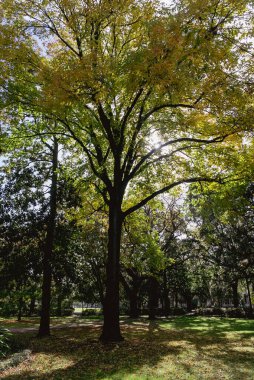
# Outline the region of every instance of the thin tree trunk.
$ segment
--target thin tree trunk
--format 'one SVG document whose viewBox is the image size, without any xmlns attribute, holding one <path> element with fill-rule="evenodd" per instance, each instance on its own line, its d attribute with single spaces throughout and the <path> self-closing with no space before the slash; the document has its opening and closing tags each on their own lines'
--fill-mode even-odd
<svg viewBox="0 0 254 380">
<path fill-rule="evenodd" d="M 158 284 L 157 280 L 153 277 L 151 277 L 149 281 L 149 299 L 148 303 L 149 313 L 149 320 L 154 320 L 156 317 L 156 309 L 158 306 Z"/>
<path fill-rule="evenodd" d="M 57 316 L 61 317 L 62 315 L 62 296 L 60 293 L 57 298 Z"/>
<path fill-rule="evenodd" d="M 127 296 L 129 300 L 129 317 L 132 318 L 138 318 L 140 314 L 140 311 L 138 305 L 139 298 L 138 295 L 140 288 L 141 284 L 141 280 L 132 277 L 132 282 L 131 280 L 132 285 L 128 283 L 122 274 L 120 272 L 120 279 L 123 286 L 125 290 Z"/>
<path fill-rule="evenodd" d="M 121 200 L 119 200 L 119 194 L 115 191 L 115 197 L 112 197 L 109 207 L 109 218 L 108 241 L 108 254 L 106 270 L 106 291 L 103 308 L 104 318 L 104 323 L 102 333 L 100 337 L 101 341 L 105 342 L 122 341 L 123 339 L 120 332 L 119 313 L 119 291 L 120 269 L 120 249 L 121 237 L 122 223 Z"/>
<path fill-rule="evenodd" d="M 193 298 L 191 294 L 192 293 L 188 293 L 185 298 L 186 302 L 187 310 L 187 312 L 191 312 L 192 310 L 192 298 Z"/>
<path fill-rule="evenodd" d="M 169 293 L 168 291 L 164 291 L 163 297 L 164 301 L 164 315 L 167 317 L 170 313 L 170 304 Z"/>
<path fill-rule="evenodd" d="M 129 314 L 130 318 L 138 318 L 140 314 L 139 312 L 138 305 L 138 289 L 134 288 L 135 289 L 132 289 L 129 295 L 130 307 Z"/>
<path fill-rule="evenodd" d="M 253 313 L 253 310 L 251 296 L 249 282 L 247 278 L 246 279 L 246 284 L 248 296 L 249 302 L 249 306 L 250 314 L 252 317 Z"/>
<path fill-rule="evenodd" d="M 105 286 L 104 282 L 101 277 L 101 274 L 100 267 L 92 261 L 90 262 L 91 266 L 93 274 L 94 274 L 97 285 L 97 289 L 99 294 L 100 302 L 103 309 L 104 299 L 104 292 Z"/>
<path fill-rule="evenodd" d="M 23 299 L 24 298 L 20 297 L 18 303 L 18 311 L 17 320 L 20 321 L 21 321 L 22 315 Z"/>
<path fill-rule="evenodd" d="M 238 280 L 236 280 L 231 284 L 232 288 L 233 302 L 234 308 L 238 308 L 239 307 L 239 303 L 238 288 Z"/>
<path fill-rule="evenodd" d="M 36 300 L 34 296 L 31 296 L 29 307 L 29 316 L 32 316 L 34 314 L 35 310 L 35 304 Z"/>
<path fill-rule="evenodd" d="M 176 290 L 175 295 L 175 308 L 178 308 L 178 294 Z"/>
<path fill-rule="evenodd" d="M 167 317 L 170 313 L 170 303 L 169 294 L 169 290 L 167 286 L 167 283 L 166 268 L 163 273 L 163 290 L 162 294 L 163 298 L 163 307 L 164 315 Z"/>
<path fill-rule="evenodd" d="M 50 336 L 50 312 L 51 294 L 52 272 L 52 255 L 53 251 L 55 230 L 56 218 L 57 191 L 57 178 L 58 156 L 58 143 L 55 137 L 54 142 L 53 150 L 51 186 L 50 190 L 49 209 L 49 213 L 47 225 L 46 238 L 43 254 L 43 280 L 42 289 L 41 310 L 41 314 L 39 330 L 38 335 L 39 337 Z"/>
</svg>

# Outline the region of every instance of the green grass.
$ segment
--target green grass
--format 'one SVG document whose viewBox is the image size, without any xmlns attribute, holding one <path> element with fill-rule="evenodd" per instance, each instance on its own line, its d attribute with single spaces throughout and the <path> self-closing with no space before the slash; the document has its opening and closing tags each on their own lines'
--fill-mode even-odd
<svg viewBox="0 0 254 380">
<path fill-rule="evenodd" d="M 195 317 L 178 317 L 165 320 L 159 320 L 152 322 L 142 319 L 136 320 L 124 319 L 122 323 L 122 329 L 125 341 L 119 344 L 104 345 L 98 342 L 101 327 L 97 325 L 65 329 L 54 331 L 50 338 L 38 340 L 31 334 L 16 335 L 16 339 L 22 339 L 33 353 L 31 362 L 20 364 L 17 368 L 9 370 L 1 376 L 6 380 L 42 380 L 46 379 L 63 380 L 163 380 L 254 380 L 254 320 Z"/>
</svg>

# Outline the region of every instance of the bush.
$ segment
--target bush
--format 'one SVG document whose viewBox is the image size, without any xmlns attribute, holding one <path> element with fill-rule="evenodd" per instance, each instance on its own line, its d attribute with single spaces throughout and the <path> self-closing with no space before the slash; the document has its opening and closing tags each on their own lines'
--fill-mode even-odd
<svg viewBox="0 0 254 380">
<path fill-rule="evenodd" d="M 12 303 L 6 302 L 6 304 L 2 304 L 0 308 L 0 315 L 3 317 L 9 317 L 17 315 L 17 309 Z"/>
<path fill-rule="evenodd" d="M 102 315 L 102 310 L 99 308 L 87 308 L 82 311 L 81 316 L 98 316 Z"/>
<path fill-rule="evenodd" d="M 200 308 L 195 310 L 195 315 L 208 316 L 226 316 L 226 313 L 224 309 L 216 307 L 212 308 Z"/>
<path fill-rule="evenodd" d="M 62 316 L 72 316 L 74 311 L 74 308 L 64 308 L 62 311 Z"/>
<path fill-rule="evenodd" d="M 248 307 L 244 308 L 245 317 L 248 318 L 252 318 L 250 319 L 254 318 L 254 315 L 250 308 L 246 308 Z"/>
<path fill-rule="evenodd" d="M 228 309 L 226 313 L 228 317 L 233 318 L 241 318 L 245 317 L 245 311 L 243 309 L 239 308 L 232 308 Z"/>
<path fill-rule="evenodd" d="M 12 334 L 11 334 L 9 330 L 4 328 L 0 328 L 0 357 L 4 357 L 11 351 L 10 342 L 10 338 Z"/>
<path fill-rule="evenodd" d="M 216 307 L 212 309 L 212 315 L 217 316 L 222 316 L 220 317 L 225 316 L 226 316 L 226 310 L 222 308 Z"/>
<path fill-rule="evenodd" d="M 185 315 L 186 313 L 186 309 L 182 307 L 173 307 L 175 308 L 171 308 L 170 313 L 170 314 L 178 316 L 181 315 Z"/>
</svg>

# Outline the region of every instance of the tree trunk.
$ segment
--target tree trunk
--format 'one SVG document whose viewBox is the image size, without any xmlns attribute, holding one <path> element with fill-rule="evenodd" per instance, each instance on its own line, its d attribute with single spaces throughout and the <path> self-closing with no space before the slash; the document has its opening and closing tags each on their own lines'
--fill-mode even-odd
<svg viewBox="0 0 254 380">
<path fill-rule="evenodd" d="M 170 303 L 169 294 L 169 290 L 167 286 L 167 281 L 166 268 L 163 273 L 163 290 L 162 294 L 163 302 L 163 307 L 164 315 L 167 317 L 170 313 Z"/>
<path fill-rule="evenodd" d="M 175 295 L 175 308 L 178 308 L 178 294 L 176 290 Z"/>
<path fill-rule="evenodd" d="M 170 305 L 169 292 L 164 292 L 164 315 L 167 317 L 170 313 Z"/>
<path fill-rule="evenodd" d="M 120 279 L 123 286 L 125 290 L 127 297 L 129 301 L 129 317 L 132 318 L 138 318 L 140 314 L 140 312 L 138 304 L 139 299 L 138 295 L 142 281 L 141 279 L 136 277 L 133 272 L 131 274 L 131 269 L 129 269 L 128 274 L 133 277 L 129 284 L 121 272 L 120 275 Z"/>
<path fill-rule="evenodd" d="M 57 313 L 56 313 L 58 317 L 61 317 L 62 315 L 62 296 L 60 293 L 57 298 Z"/>
<path fill-rule="evenodd" d="M 151 277 L 149 281 L 149 299 L 148 303 L 149 313 L 149 320 L 154 320 L 156 317 L 156 309 L 158 306 L 158 284 L 157 280 L 153 277 Z"/>
<path fill-rule="evenodd" d="M 232 288 L 233 302 L 234 308 L 238 308 L 239 307 L 239 303 L 238 288 L 238 280 L 236 280 L 231 284 Z"/>
<path fill-rule="evenodd" d="M 138 318 L 140 313 L 139 314 L 138 301 L 138 289 L 135 288 L 131 290 L 129 295 L 130 307 L 129 314 L 130 318 Z"/>
<path fill-rule="evenodd" d="M 253 313 L 253 310 L 251 296 L 249 282 L 247 278 L 246 279 L 246 284 L 248 296 L 249 304 L 249 308 L 250 314 L 252 317 Z"/>
<path fill-rule="evenodd" d="M 119 198 L 119 194 L 115 190 L 115 196 L 112 196 L 109 206 L 109 217 L 108 240 L 108 253 L 106 269 L 106 291 L 103 308 L 104 320 L 103 330 L 99 340 L 105 342 L 109 342 L 122 341 L 123 339 L 120 332 L 119 313 L 119 291 L 120 269 L 120 248 L 122 224 L 123 221 L 121 209 L 121 201 Z"/>
<path fill-rule="evenodd" d="M 31 317 L 35 312 L 35 306 L 36 298 L 33 296 L 31 296 L 29 307 L 29 316 Z"/>
<path fill-rule="evenodd" d="M 105 285 L 103 280 L 102 279 L 101 272 L 100 268 L 97 263 L 92 260 L 91 259 L 90 263 L 92 270 L 93 273 L 97 284 L 98 293 L 99 293 L 100 302 L 103 309 L 104 299 L 104 293 Z"/>
<path fill-rule="evenodd" d="M 193 298 L 191 294 L 192 293 L 190 293 L 186 295 L 185 300 L 186 300 L 187 312 L 191 312 L 192 310 L 192 298 Z"/>
<path fill-rule="evenodd" d="M 24 298 L 20 297 L 18 303 L 18 311 L 17 320 L 20 321 L 21 321 L 22 315 L 23 299 Z"/>
<path fill-rule="evenodd" d="M 46 238 L 45 244 L 43 252 L 43 278 L 42 289 L 41 310 L 41 314 L 39 330 L 38 335 L 39 337 L 50 336 L 50 312 L 51 294 L 52 272 L 52 258 L 54 242 L 56 219 L 57 190 L 57 178 L 58 156 L 58 144 L 56 138 L 54 138 L 54 144 L 52 152 L 53 153 L 52 166 L 52 172 L 50 193 L 49 206 L 49 213 L 47 225 Z"/>
</svg>

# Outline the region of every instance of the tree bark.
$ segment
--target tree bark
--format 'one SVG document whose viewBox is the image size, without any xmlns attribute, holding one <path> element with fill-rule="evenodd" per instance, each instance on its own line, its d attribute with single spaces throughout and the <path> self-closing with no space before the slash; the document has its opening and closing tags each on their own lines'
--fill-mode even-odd
<svg viewBox="0 0 254 380">
<path fill-rule="evenodd" d="M 187 308 L 187 312 L 191 312 L 192 310 L 192 300 L 193 298 L 191 293 L 189 293 L 185 295 L 186 304 Z"/>
<path fill-rule="evenodd" d="M 23 299 L 21 296 L 18 301 L 18 311 L 17 320 L 20 321 L 21 321 L 22 317 L 23 300 Z"/>
<path fill-rule="evenodd" d="M 138 305 L 139 301 L 139 297 L 138 296 L 140 288 L 142 281 L 141 277 L 137 277 L 133 272 L 131 274 L 131 269 L 129 269 L 128 273 L 131 277 L 131 280 L 129 284 L 121 273 L 120 274 L 120 278 L 123 286 L 125 290 L 127 296 L 129 300 L 129 317 L 132 318 L 138 318 L 140 314 L 140 310 Z"/>
<path fill-rule="evenodd" d="M 166 268 L 163 273 L 163 290 L 162 294 L 163 298 L 163 308 L 164 316 L 166 316 L 167 317 L 170 313 L 170 303 L 169 294 L 169 290 L 167 286 L 167 281 Z"/>
<path fill-rule="evenodd" d="M 57 297 L 57 316 L 60 317 L 62 316 L 62 296 L 60 293 Z"/>
<path fill-rule="evenodd" d="M 35 312 L 35 306 L 36 298 L 33 296 L 31 296 L 29 307 L 29 316 L 31 317 Z"/>
<path fill-rule="evenodd" d="M 138 303 L 138 290 L 136 289 L 134 289 L 130 292 L 129 297 L 130 305 L 129 314 L 130 318 L 138 318 L 140 313 L 139 314 Z"/>
<path fill-rule="evenodd" d="M 176 290 L 175 295 L 175 308 L 178 308 L 178 294 Z"/>
<path fill-rule="evenodd" d="M 52 258 L 54 242 L 56 219 L 57 191 L 57 179 L 58 157 L 58 143 L 55 137 L 54 139 L 54 144 L 52 152 L 52 172 L 50 193 L 49 206 L 49 214 L 48 218 L 46 235 L 45 244 L 43 252 L 43 279 L 42 288 L 41 311 L 40 325 L 39 328 L 38 337 L 50 336 L 50 312 L 51 294 L 52 272 Z"/>
<path fill-rule="evenodd" d="M 167 317 L 170 313 L 170 305 L 169 292 L 167 292 L 165 291 L 163 295 L 164 305 L 164 315 Z"/>
<path fill-rule="evenodd" d="M 253 313 L 253 309 L 251 297 L 250 288 L 249 282 L 247 278 L 246 279 L 246 284 L 248 296 L 249 302 L 249 308 L 250 314 L 252 317 Z"/>
<path fill-rule="evenodd" d="M 239 303 L 238 288 L 238 280 L 235 280 L 232 284 L 231 286 L 232 288 L 233 302 L 234 308 L 238 308 L 239 307 Z"/>
<path fill-rule="evenodd" d="M 148 315 L 149 320 L 154 320 L 156 317 L 156 309 L 158 306 L 158 284 L 157 280 L 153 277 L 151 277 L 149 281 L 149 299 L 148 303 L 149 313 L 149 317 Z"/>
<path fill-rule="evenodd" d="M 104 301 L 104 293 L 105 285 L 101 275 L 101 268 L 98 266 L 99 265 L 92 260 L 91 259 L 90 263 L 92 270 L 93 273 L 97 284 L 98 293 L 99 293 L 100 302 L 103 309 Z"/>
<path fill-rule="evenodd" d="M 123 221 L 121 207 L 121 201 L 120 196 L 116 190 L 112 197 L 109 206 L 109 217 L 108 240 L 108 255 L 106 269 L 106 291 L 103 308 L 104 318 L 104 323 L 102 333 L 99 339 L 104 342 L 111 342 L 122 341 L 123 338 L 120 332 L 119 311 L 119 292 L 120 270 L 120 249 L 122 225 Z"/>
</svg>

